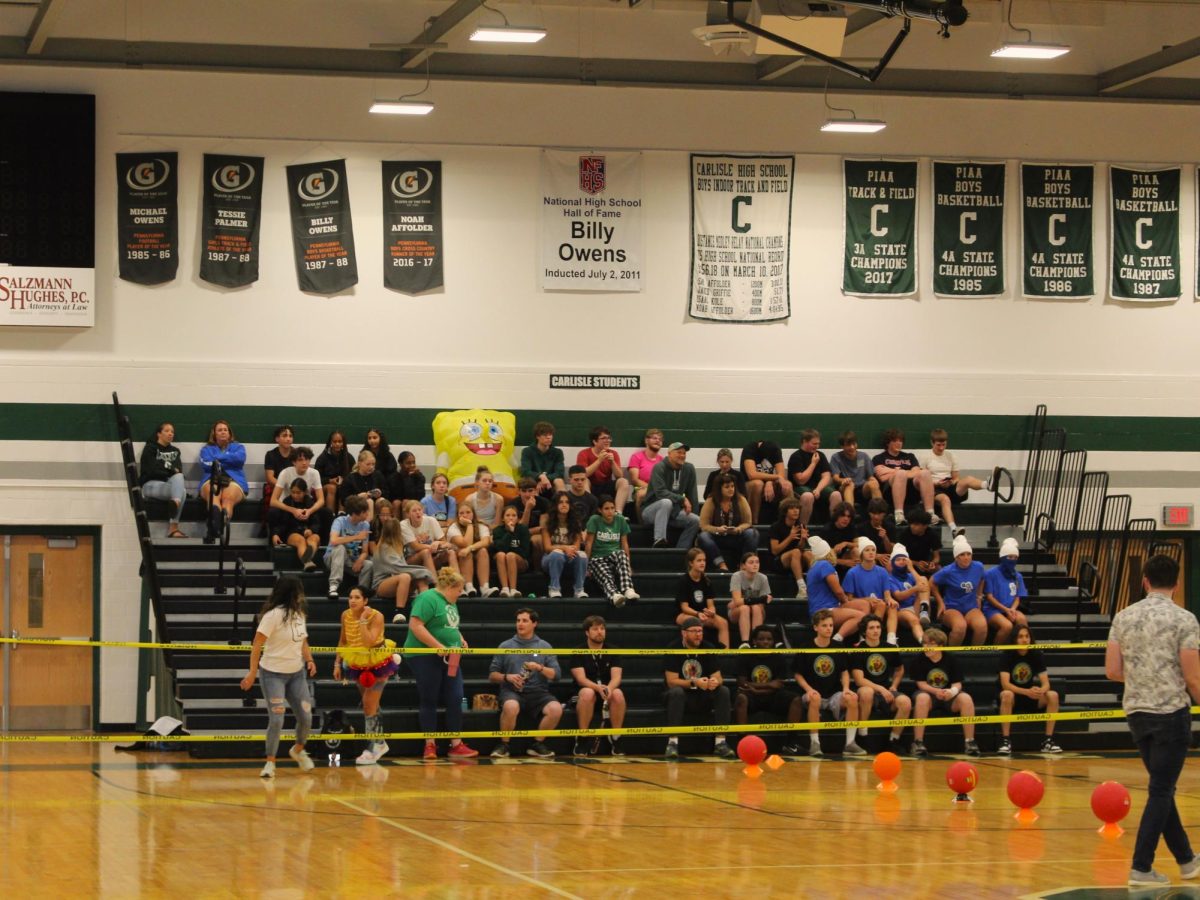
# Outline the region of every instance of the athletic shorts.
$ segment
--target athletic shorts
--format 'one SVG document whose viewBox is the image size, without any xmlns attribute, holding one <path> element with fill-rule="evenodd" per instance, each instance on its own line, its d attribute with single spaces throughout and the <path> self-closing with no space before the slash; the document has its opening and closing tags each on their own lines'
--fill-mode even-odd
<svg viewBox="0 0 1200 900">
<path fill-rule="evenodd" d="M 558 700 L 551 692 L 543 690 L 535 690 L 516 692 L 509 690 L 501 690 L 498 700 L 501 707 L 509 700 L 515 700 L 520 705 L 520 713 L 530 715 L 541 716 L 547 704 Z"/>
<path fill-rule="evenodd" d="M 592 494 L 596 496 L 598 500 L 603 497 L 615 498 L 616 490 L 616 478 L 608 481 L 597 483 L 590 483 L 590 489 Z"/>
<path fill-rule="evenodd" d="M 838 490 L 831 484 L 827 484 L 820 492 L 819 498 L 824 499 L 835 493 Z M 795 494 L 798 496 L 810 493 L 816 493 L 813 489 L 805 485 L 795 486 Z"/>
<path fill-rule="evenodd" d="M 791 702 L 799 695 L 785 688 L 774 691 L 770 694 L 745 694 L 748 700 L 748 713 L 768 712 L 775 715 L 786 715 L 789 710 Z"/>
<path fill-rule="evenodd" d="M 999 617 L 1007 619 L 1005 614 L 989 604 L 987 609 L 990 610 L 984 614 L 989 622 L 993 619 Z"/>
<path fill-rule="evenodd" d="M 827 711 L 831 713 L 835 719 L 842 717 L 843 693 L 839 691 L 830 697 L 821 699 L 820 710 L 823 712 Z"/>
<path fill-rule="evenodd" d="M 1013 712 L 1018 714 L 1027 713 L 1035 713 L 1041 711 L 1039 708 L 1039 701 L 1024 695 L 1014 693 L 1014 701 Z"/>
<path fill-rule="evenodd" d="M 930 695 L 932 703 L 928 715 L 931 716 L 937 713 L 944 713 L 948 715 L 956 715 L 952 708 L 952 704 L 956 701 L 957 697 L 946 700 L 940 700 Z M 915 704 L 915 696 L 914 698 L 914 706 Z"/>
<path fill-rule="evenodd" d="M 944 485 L 935 484 L 934 489 L 935 495 L 944 495 L 950 498 L 952 506 L 956 506 L 962 504 L 965 498 L 957 492 L 956 486 L 952 484 Z"/>
</svg>

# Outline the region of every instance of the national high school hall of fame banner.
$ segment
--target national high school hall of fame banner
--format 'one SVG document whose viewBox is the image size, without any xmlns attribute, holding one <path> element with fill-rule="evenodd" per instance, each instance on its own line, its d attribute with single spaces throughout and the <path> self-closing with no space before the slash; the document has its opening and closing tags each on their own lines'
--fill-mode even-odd
<svg viewBox="0 0 1200 900">
<path fill-rule="evenodd" d="M 1004 163 L 950 162 L 935 162 L 933 166 L 934 234 L 934 267 L 933 286 L 935 295 L 945 297 L 995 297 L 1004 293 L 1004 260 L 1003 256 L 1005 169 Z"/>
<path fill-rule="evenodd" d="M 540 282 L 543 290 L 565 290 L 622 292 L 641 292 L 644 239 L 642 208 L 642 157 L 641 153 L 556 150 L 541 151 L 541 196 L 542 245 Z"/>
<path fill-rule="evenodd" d="M 692 259 L 689 296 L 689 316 L 698 319 L 746 323 L 786 319 L 790 314 L 789 268 L 791 204 L 794 179 L 794 156 L 747 156 L 691 154 Z"/>
<path fill-rule="evenodd" d="M 347 179 L 344 159 L 288 166 L 286 170 L 294 249 L 299 286 L 302 291 L 331 294 L 353 286 L 358 279 Z"/>
<path fill-rule="evenodd" d="M 1091 297 L 1094 292 L 1093 229 L 1094 167 L 1090 165 L 1023 164 L 1021 168 L 1022 212 L 1022 293 L 1024 297 L 1039 299 L 1075 299 Z"/>
<path fill-rule="evenodd" d="M 382 166 L 384 265 L 384 286 L 411 295 L 443 287 L 442 170 L 440 161 L 411 162 L 383 161 Z"/>
<path fill-rule="evenodd" d="M 1112 166 L 1110 170 L 1111 205 L 1111 296 L 1118 300 L 1165 301 L 1178 299 L 1183 291 L 1180 271 L 1180 199 L 1181 169 L 1133 170 Z"/>
<path fill-rule="evenodd" d="M 143 285 L 155 285 L 173 280 L 177 274 L 178 256 L 178 165 L 176 152 L 116 153 L 117 195 L 118 272 L 121 279 Z"/>
<path fill-rule="evenodd" d="M 203 205 L 200 278 L 210 283 L 226 287 L 241 287 L 257 281 L 259 276 L 259 234 L 262 206 L 263 172 L 263 158 L 204 154 L 203 163 L 202 199 Z"/>
<path fill-rule="evenodd" d="M 845 257 L 842 289 L 844 294 L 860 296 L 901 297 L 914 295 L 917 289 L 916 257 L 917 181 L 917 165 L 916 161 L 858 160 L 845 159 L 844 164 L 844 235 Z"/>
</svg>

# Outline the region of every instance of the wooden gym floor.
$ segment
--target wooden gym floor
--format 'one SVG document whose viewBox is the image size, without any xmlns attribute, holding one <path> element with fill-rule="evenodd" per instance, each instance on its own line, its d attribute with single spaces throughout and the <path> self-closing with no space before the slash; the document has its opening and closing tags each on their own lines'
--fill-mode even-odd
<svg viewBox="0 0 1200 900">
<path fill-rule="evenodd" d="M 182 753 L 120 754 L 107 745 L 0 744 L 0 897 L 219 897 L 474 898 L 478 897 L 687 898 L 701 897 L 918 898 L 1123 897 L 1134 833 L 1144 799 L 1145 773 L 1131 755 L 996 758 L 975 760 L 981 779 L 972 804 L 955 804 L 943 778 L 952 757 L 904 761 L 896 795 L 878 793 L 869 760 L 795 760 L 756 779 L 746 778 L 740 764 L 691 757 L 674 764 L 650 758 L 458 763 L 390 759 L 378 767 L 319 767 L 304 776 L 285 758 L 273 783 L 260 780 L 258 762 L 192 760 Z M 1134 800 L 1123 838 L 1100 838 L 1088 801 L 1094 785 L 1110 778 L 1127 784 Z M 1024 768 L 1038 772 L 1047 786 L 1038 822 L 1019 826 L 1004 792 L 1009 774 Z M 1179 806 L 1200 850 L 1200 769 L 1188 765 L 1180 781 Z M 1135 896 L 1200 897 L 1200 890 L 1180 886 L 1177 867 L 1163 847 L 1157 865 L 1177 887 Z"/>
</svg>

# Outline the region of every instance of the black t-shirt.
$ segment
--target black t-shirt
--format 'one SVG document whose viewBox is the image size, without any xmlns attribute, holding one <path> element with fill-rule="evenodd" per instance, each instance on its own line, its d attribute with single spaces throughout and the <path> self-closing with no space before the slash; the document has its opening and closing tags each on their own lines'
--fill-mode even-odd
<svg viewBox="0 0 1200 900">
<path fill-rule="evenodd" d="M 925 562 L 937 562 L 940 556 L 941 544 L 940 538 L 937 530 L 931 527 L 926 527 L 925 533 L 919 536 L 913 533 L 910 525 L 899 532 L 899 542 L 903 544 L 908 551 L 910 560 Z"/>
<path fill-rule="evenodd" d="M 675 597 L 681 611 L 684 604 L 697 611 L 705 609 L 708 599 L 715 599 L 715 594 L 711 584 L 706 575 L 702 575 L 700 581 L 695 581 L 685 572 L 680 577 L 677 583 Z"/>
<path fill-rule="evenodd" d="M 916 654 L 907 667 L 908 674 L 914 682 L 925 682 L 935 689 L 949 689 L 952 685 L 963 681 L 961 669 L 954 653 L 943 652 L 938 662 L 934 662 L 923 652 Z"/>
<path fill-rule="evenodd" d="M 672 654 L 663 656 L 664 671 L 674 672 L 684 679 L 708 677 L 721 671 L 721 657 L 720 648 L 707 641 L 702 641 L 699 648 L 689 654 Z M 671 642 L 667 649 L 683 649 L 682 639 Z"/>
<path fill-rule="evenodd" d="M 388 481 L 389 499 L 402 501 L 411 500 L 423 500 L 426 495 L 424 473 L 418 470 L 410 474 L 398 470 Z"/>
<path fill-rule="evenodd" d="M 714 469 L 709 473 L 703 495 L 705 500 L 714 492 L 717 478 L 723 474 L 730 474 L 735 480 L 735 487 L 737 492 L 745 497 L 746 491 L 745 484 L 746 480 L 743 471 L 730 468 L 732 469 L 727 473 L 723 473 L 718 469 Z"/>
<path fill-rule="evenodd" d="M 599 504 L 596 496 L 588 491 L 579 496 L 572 492 L 567 492 L 570 499 L 572 511 L 577 521 L 585 525 L 592 515 L 597 514 L 599 510 Z"/>
<path fill-rule="evenodd" d="M 529 521 L 525 523 L 530 530 L 540 527 L 542 516 L 549 513 L 551 506 L 550 500 L 543 496 L 535 495 L 535 504 L 530 513 Z M 518 497 L 508 502 L 504 508 L 512 507 L 518 512 L 518 522 L 524 511 L 524 502 Z"/>
<path fill-rule="evenodd" d="M 827 524 L 821 532 L 821 536 L 833 549 L 838 543 L 849 542 L 856 542 L 859 532 L 852 520 L 846 527 L 842 528 L 837 527 L 832 522 Z M 842 551 L 844 555 L 848 551 Z"/>
<path fill-rule="evenodd" d="M 317 456 L 314 466 L 322 480 L 322 484 L 327 484 L 335 478 L 343 478 L 348 475 L 352 467 L 352 460 L 348 451 L 344 450 L 339 454 L 326 450 Z"/>
<path fill-rule="evenodd" d="M 792 661 L 787 654 L 739 654 L 737 658 L 739 665 L 739 675 L 750 683 L 759 685 L 776 680 L 788 683 Z"/>
<path fill-rule="evenodd" d="M 806 470 L 810 463 L 814 452 L 818 458 L 816 466 L 805 486 L 811 488 L 815 487 L 822 474 L 831 471 L 828 461 L 820 451 L 805 451 L 798 448 L 789 458 L 787 464 L 787 473 L 789 481 L 795 486 L 796 482 L 795 475 Z"/>
<path fill-rule="evenodd" d="M 595 683 L 606 685 L 611 681 L 611 672 L 614 667 L 621 668 L 621 663 L 618 657 L 606 654 L 594 654 L 589 652 L 586 644 L 579 648 L 577 653 L 569 658 L 567 668 L 568 672 L 577 668 L 584 669 L 585 679 Z M 610 649 L 610 645 L 604 643 L 604 649 Z"/>
<path fill-rule="evenodd" d="M 777 520 L 770 528 L 768 534 L 771 540 L 782 542 L 790 536 L 793 527 L 788 525 L 782 520 Z M 808 541 L 802 540 L 797 540 L 787 545 L 782 551 L 785 553 L 795 549 L 804 549 Z"/>
<path fill-rule="evenodd" d="M 850 666 L 851 670 L 861 670 L 868 681 L 881 685 L 890 689 L 895 671 L 900 662 L 899 655 L 894 652 L 876 652 L 876 648 L 869 647 L 863 640 L 854 645 L 862 650 L 861 654 L 854 656 Z"/>
<path fill-rule="evenodd" d="M 748 444 L 743 448 L 739 464 L 740 469 L 744 474 L 746 461 L 752 461 L 756 470 L 761 473 L 770 474 L 775 473 L 775 467 L 783 462 L 782 452 L 778 445 L 770 441 L 762 441 Z"/>
<path fill-rule="evenodd" d="M 803 677 L 809 686 L 814 689 L 824 698 L 830 698 L 834 693 L 842 692 L 841 672 L 847 671 L 848 653 L 798 653 L 794 660 L 793 671 Z M 808 650 L 830 649 L 818 647 L 814 638 L 809 638 L 801 644 L 799 649 Z"/>
<path fill-rule="evenodd" d="M 1008 673 L 1011 684 L 1016 687 L 1026 689 L 1040 685 L 1039 675 L 1047 670 L 1040 650 L 1031 648 L 1023 655 L 1014 650 L 1003 651 L 1000 671 Z"/>
<path fill-rule="evenodd" d="M 882 552 L 881 540 L 877 531 L 871 524 L 869 519 L 860 520 L 857 524 L 857 535 L 868 537 L 877 547 Z M 896 542 L 896 532 L 894 524 L 885 517 L 882 527 L 887 535 L 889 542 L 893 544 Z M 909 549 L 910 554 L 913 552 L 906 545 L 906 549 Z"/>
<path fill-rule="evenodd" d="M 375 470 L 368 476 L 357 473 L 351 473 L 344 478 L 338 494 L 339 502 L 343 503 L 346 497 L 357 494 L 367 493 L 373 490 L 379 490 L 382 496 L 386 496 L 386 480 L 379 471 Z"/>
<path fill-rule="evenodd" d="M 896 469 L 908 471 L 918 469 L 919 464 L 914 454 L 902 451 L 895 456 L 890 455 L 885 450 L 872 458 L 872 466 L 883 466 L 890 469 Z"/>
<path fill-rule="evenodd" d="M 265 454 L 264 465 L 264 470 L 272 472 L 276 478 L 285 469 L 293 465 L 293 454 L 285 457 L 281 454 L 278 447 L 274 447 Z"/>
</svg>

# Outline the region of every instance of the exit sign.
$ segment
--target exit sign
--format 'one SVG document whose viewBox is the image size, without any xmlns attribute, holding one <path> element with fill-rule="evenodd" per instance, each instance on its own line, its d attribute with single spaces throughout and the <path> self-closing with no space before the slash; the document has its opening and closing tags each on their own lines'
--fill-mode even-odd
<svg viewBox="0 0 1200 900">
<path fill-rule="evenodd" d="M 1163 526 L 1191 527 L 1193 523 L 1193 504 L 1188 504 L 1162 505 L 1162 522 Z"/>
</svg>

